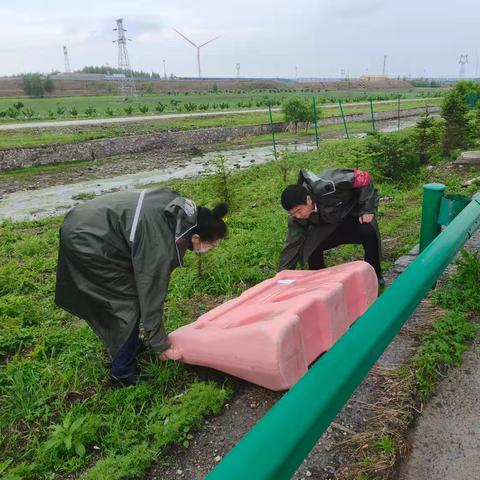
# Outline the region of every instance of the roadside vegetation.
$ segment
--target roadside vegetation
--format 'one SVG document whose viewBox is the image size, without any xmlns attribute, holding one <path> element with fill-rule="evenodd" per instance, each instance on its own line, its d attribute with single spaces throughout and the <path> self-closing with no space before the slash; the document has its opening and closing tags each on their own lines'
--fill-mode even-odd
<svg viewBox="0 0 480 480">
<path fill-rule="evenodd" d="M 19 121 L 72 120 L 76 119 L 155 115 L 170 113 L 218 112 L 230 110 L 245 110 L 280 106 L 291 97 L 299 97 L 311 101 L 311 97 L 315 95 L 317 104 L 334 104 L 341 100 L 345 102 L 366 102 L 371 98 L 375 101 L 392 101 L 400 98 L 405 101 L 417 98 L 441 98 L 447 91 L 442 89 L 413 89 L 409 90 L 361 91 L 342 91 L 307 89 L 299 91 L 292 89 L 278 90 L 274 89 L 249 91 L 249 90 L 206 92 L 170 92 L 163 94 L 151 94 L 145 93 L 135 98 L 127 99 L 115 95 L 64 97 L 29 98 L 21 97 L 0 97 L 0 123 L 18 123 Z M 51 88 L 49 79 L 44 81 L 32 75 L 25 79 L 30 88 L 41 89 Z"/>
<path fill-rule="evenodd" d="M 0 149 L 19 148 L 24 148 L 55 144 L 75 143 L 103 138 L 110 138 L 122 136 L 147 134 L 171 130 L 187 130 L 199 128 L 222 127 L 249 125 L 268 124 L 269 120 L 268 112 L 250 112 L 246 110 L 240 114 L 225 114 L 214 116 L 151 120 L 125 123 L 81 126 L 48 127 L 2 131 L 0 135 Z M 440 104 L 441 99 L 431 99 L 427 101 L 421 100 L 406 100 L 401 102 L 401 110 L 416 108 L 426 108 Z M 326 105 L 321 108 L 317 107 L 317 114 L 323 111 L 322 118 L 336 117 L 340 116 L 338 105 Z M 369 107 L 365 105 L 349 105 L 343 109 L 346 115 L 365 113 L 369 112 Z M 390 103 L 375 103 L 375 112 L 397 111 L 397 102 Z M 272 111 L 273 122 L 280 122 L 284 120 L 284 115 L 279 111 Z M 307 105 L 311 105 L 311 97 L 304 101 Z M 320 134 L 324 131 L 325 127 L 321 127 Z"/>
<path fill-rule="evenodd" d="M 105 351 L 88 326 L 82 321 L 55 307 L 53 301 L 59 226 L 63 218 L 58 217 L 42 221 L 0 224 L 0 454 L 0 475 L 9 480 L 82 478 L 95 480 L 138 478 L 163 454 L 167 445 L 177 443 L 187 448 L 194 432 L 206 416 L 218 414 L 235 389 L 235 382 L 224 376 L 224 380 L 207 380 L 193 369 L 173 362 L 164 363 L 145 354 L 141 363 L 150 380 L 145 384 L 121 390 L 109 386 Z M 215 164 L 209 176 L 195 180 L 171 182 L 167 184 L 200 204 L 211 205 L 225 197 L 231 201 L 231 212 L 228 217 L 229 237 L 223 244 L 200 260 L 195 256 L 188 256 L 185 267 L 174 272 L 165 309 L 165 323 L 169 331 L 194 320 L 202 313 L 274 274 L 286 229 L 287 218 L 277 200 L 284 186 L 295 181 L 300 167 L 318 171 L 328 167 L 359 167 L 373 172 L 380 195 L 379 222 L 385 245 L 384 268 L 418 242 L 422 183 L 438 181 L 446 184 L 450 193 L 472 194 L 476 188 L 461 189 L 462 181 L 475 175 L 472 169 L 451 170 L 443 157 L 435 157 L 437 142 L 427 144 L 428 164 L 422 163 L 415 146 L 419 134 L 406 131 L 393 134 L 375 134 L 366 139 L 324 140 L 317 151 L 301 154 L 282 153 L 280 160 L 239 171 L 226 171 L 222 158 Z M 442 330 L 442 340 L 452 344 L 453 352 L 444 357 L 434 349 L 426 349 L 427 360 L 419 363 L 415 370 L 403 370 L 383 375 L 386 385 L 418 385 L 437 380 L 430 374 L 457 360 L 457 349 L 472 336 L 472 329 L 458 322 L 461 306 L 463 314 L 479 304 L 460 300 L 473 300 L 478 279 L 478 260 L 466 256 L 453 286 L 464 291 L 465 297 L 438 294 L 439 305 L 454 312 Z M 385 430 L 370 443 L 392 464 L 399 448 L 395 434 Z M 346 246 L 332 251 L 327 261 L 329 265 L 362 257 L 359 246 Z M 363 449 L 364 478 L 369 478 L 376 460 L 370 450 Z M 400 178 L 392 178 L 390 161 L 405 171 Z M 385 138 L 394 138 L 407 147 L 400 150 Z M 446 125 L 440 119 L 436 127 L 444 139 Z M 399 422 L 409 418 L 409 410 L 395 415 Z M 469 122 L 476 122 L 474 112 L 468 114 Z M 469 136 L 470 145 L 478 141 L 479 137 Z"/>
</svg>

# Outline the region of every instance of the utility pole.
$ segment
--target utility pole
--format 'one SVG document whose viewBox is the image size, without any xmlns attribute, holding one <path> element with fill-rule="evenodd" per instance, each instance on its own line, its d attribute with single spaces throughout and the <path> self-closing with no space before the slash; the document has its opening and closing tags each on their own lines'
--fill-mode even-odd
<svg viewBox="0 0 480 480">
<path fill-rule="evenodd" d="M 240 77 L 240 63 L 236 63 L 236 78 L 239 79 Z"/>
<path fill-rule="evenodd" d="M 126 38 L 125 33 L 127 30 L 123 28 L 123 19 L 116 19 L 117 27 L 112 31 L 117 31 L 118 37 L 113 42 L 118 44 L 118 69 L 123 75 L 120 80 L 119 90 L 119 94 L 125 98 L 132 96 L 136 97 L 136 90 L 126 44 L 126 42 L 132 40 Z"/>
<path fill-rule="evenodd" d="M 164 80 L 167 80 L 166 64 L 166 61 L 164 58 L 163 62 L 164 78 Z"/>
<path fill-rule="evenodd" d="M 382 76 L 385 76 L 386 72 L 386 63 L 387 55 L 384 55 L 383 63 Z"/>
<path fill-rule="evenodd" d="M 65 73 L 71 73 L 71 70 L 68 56 L 67 47 L 65 46 L 63 46 L 64 59 L 65 69 Z"/>
</svg>

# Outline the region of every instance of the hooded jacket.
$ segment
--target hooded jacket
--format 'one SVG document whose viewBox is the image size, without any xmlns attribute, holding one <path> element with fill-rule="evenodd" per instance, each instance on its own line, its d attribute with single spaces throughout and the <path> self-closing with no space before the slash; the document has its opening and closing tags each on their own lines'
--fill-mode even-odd
<svg viewBox="0 0 480 480">
<path fill-rule="evenodd" d="M 55 301 L 58 306 L 86 320 L 108 349 L 113 359 L 129 337 L 138 321 L 143 325 L 147 344 L 159 353 L 167 349 L 169 345 L 162 320 L 164 303 L 171 273 L 175 268 L 182 265 L 185 252 L 191 241 L 192 230 L 196 226 L 197 210 L 193 202 L 168 189 L 119 192 L 102 196 L 75 207 L 67 215 L 60 231 L 60 240 Z"/>
<path fill-rule="evenodd" d="M 379 199 L 378 194 L 372 183 L 370 175 L 366 172 L 355 169 L 326 169 L 318 175 L 306 170 L 301 170 L 297 183 L 305 186 L 316 207 L 317 211 L 311 214 L 309 219 L 301 220 L 289 216 L 287 237 L 280 258 L 279 270 L 295 268 L 297 263 L 305 263 L 316 248 L 330 236 L 347 216 L 359 217 L 364 214 L 374 214 L 376 218 Z M 375 218 L 372 224 L 376 231 L 380 246 L 380 236 Z"/>
</svg>

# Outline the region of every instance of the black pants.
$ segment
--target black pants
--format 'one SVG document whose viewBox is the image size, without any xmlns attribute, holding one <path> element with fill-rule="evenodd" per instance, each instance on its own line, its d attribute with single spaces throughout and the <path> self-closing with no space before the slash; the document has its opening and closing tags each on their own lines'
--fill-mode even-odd
<svg viewBox="0 0 480 480">
<path fill-rule="evenodd" d="M 320 244 L 313 252 L 308 260 L 309 269 L 314 270 L 325 268 L 324 251 L 345 244 L 362 244 L 365 253 L 364 258 L 375 270 L 378 278 L 382 276 L 380 263 L 379 248 L 378 244 L 379 240 L 376 230 L 371 223 L 360 224 L 358 217 L 346 217 L 335 231 Z"/>
<path fill-rule="evenodd" d="M 138 371 L 136 359 L 138 353 L 141 347 L 141 342 L 139 338 L 139 325 L 138 322 L 127 340 L 113 360 L 111 366 L 111 374 L 115 377 L 122 379 L 134 376 L 138 374 Z"/>
</svg>

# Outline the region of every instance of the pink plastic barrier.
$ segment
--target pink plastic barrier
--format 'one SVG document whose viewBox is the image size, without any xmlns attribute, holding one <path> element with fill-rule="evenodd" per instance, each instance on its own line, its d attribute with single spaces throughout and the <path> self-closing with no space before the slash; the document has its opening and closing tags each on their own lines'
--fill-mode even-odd
<svg viewBox="0 0 480 480">
<path fill-rule="evenodd" d="M 376 300 L 378 288 L 375 271 L 367 262 L 358 261 L 327 269 L 316 271 L 286 270 L 246 291 L 236 299 L 231 300 L 199 317 L 197 321 L 176 330 L 169 335 L 172 347 L 165 352 L 167 357 L 187 363 L 214 368 L 273 390 L 289 389 L 307 370 L 309 365 L 332 346 L 358 317 Z"/>
</svg>

